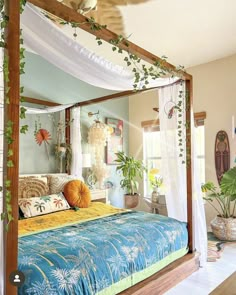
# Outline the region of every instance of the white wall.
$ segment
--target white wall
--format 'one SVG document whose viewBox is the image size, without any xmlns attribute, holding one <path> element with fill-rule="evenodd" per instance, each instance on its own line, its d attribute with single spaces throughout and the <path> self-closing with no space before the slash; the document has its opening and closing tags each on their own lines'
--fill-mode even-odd
<svg viewBox="0 0 236 295">
<path fill-rule="evenodd" d="M 153 90 L 141 93 L 129 97 L 129 155 L 134 156 L 136 159 L 143 160 L 143 130 L 141 126 L 141 121 L 153 120 L 157 118 L 157 112 L 153 111 L 153 108 L 158 106 L 158 95 L 157 90 Z M 137 209 L 140 210 L 149 210 L 145 203 L 141 200 Z M 141 193 L 141 196 L 143 196 L 143 182 L 140 182 L 139 192 Z"/>
<path fill-rule="evenodd" d="M 206 180 L 210 180 L 217 184 L 217 180 L 215 170 L 214 154 L 215 136 L 219 130 L 225 130 L 228 134 L 230 142 L 231 156 L 231 166 L 236 165 L 233 162 L 236 155 L 236 139 L 232 140 L 231 133 L 232 130 L 231 125 L 231 119 L 233 114 L 236 118 L 236 76 L 235 72 L 236 66 L 236 55 L 235 55 L 212 62 L 187 69 L 188 72 L 193 75 L 193 98 L 194 112 L 206 111 L 207 115 L 205 122 L 205 136 L 206 166 Z M 209 206 L 211 205 L 206 205 L 206 215 L 208 224 L 216 215 L 216 211 Z"/>
</svg>

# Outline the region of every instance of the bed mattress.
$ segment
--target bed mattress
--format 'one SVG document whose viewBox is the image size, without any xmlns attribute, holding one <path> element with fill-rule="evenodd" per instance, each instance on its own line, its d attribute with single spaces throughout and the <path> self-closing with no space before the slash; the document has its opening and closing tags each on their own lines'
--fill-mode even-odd
<svg viewBox="0 0 236 295">
<path fill-rule="evenodd" d="M 142 212 L 118 210 L 108 213 L 103 216 L 91 216 L 87 219 L 80 219 L 80 214 L 76 211 L 77 221 L 63 220 L 56 227 L 43 222 L 44 217 L 41 216 L 40 223 L 45 225 L 42 230 L 36 229 L 23 232 L 19 240 L 19 250 L 18 269 L 24 273 L 26 278 L 25 283 L 18 289 L 18 294 L 40 294 L 45 295 L 64 294 L 93 295 L 91 294 L 108 295 L 116 294 L 148 277 L 175 260 L 186 254 L 188 241 L 186 223 L 181 222 L 164 216 Z M 25 222 L 20 223 L 20 231 Z M 66 212 L 70 215 L 75 212 Z M 35 219 L 31 218 L 33 224 Z M 103 203 L 101 206 L 108 206 Z"/>
</svg>

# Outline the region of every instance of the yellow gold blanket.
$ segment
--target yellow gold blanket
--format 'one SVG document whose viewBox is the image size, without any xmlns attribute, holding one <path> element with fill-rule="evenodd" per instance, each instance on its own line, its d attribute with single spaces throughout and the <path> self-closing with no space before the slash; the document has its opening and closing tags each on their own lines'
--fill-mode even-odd
<svg viewBox="0 0 236 295">
<path fill-rule="evenodd" d="M 88 208 L 81 208 L 77 211 L 73 210 L 69 210 L 61 211 L 45 215 L 38 216 L 31 218 L 19 220 L 18 227 L 18 232 L 19 236 L 23 236 L 38 232 L 40 232 L 51 229 L 58 228 L 63 226 L 94 219 L 114 214 L 121 212 L 127 211 L 128 210 L 116 208 L 112 206 L 97 202 L 92 202 Z"/>
</svg>

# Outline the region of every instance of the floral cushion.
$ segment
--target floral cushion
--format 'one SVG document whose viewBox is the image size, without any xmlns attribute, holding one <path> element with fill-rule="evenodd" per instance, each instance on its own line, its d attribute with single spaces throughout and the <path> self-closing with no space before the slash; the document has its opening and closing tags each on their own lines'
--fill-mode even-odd
<svg viewBox="0 0 236 295">
<path fill-rule="evenodd" d="M 25 198 L 19 199 L 19 206 L 24 215 L 25 218 L 27 218 L 54 212 L 64 210 L 70 209 L 70 207 L 63 194 L 64 193 L 60 193 L 58 194 L 54 194 L 46 196 L 27 198 Z"/>
<path fill-rule="evenodd" d="M 61 192 L 63 192 L 64 187 L 68 182 L 72 180 L 79 179 L 78 177 L 71 175 L 49 175 L 48 178 L 49 188 L 50 194 L 57 194 Z"/>
</svg>

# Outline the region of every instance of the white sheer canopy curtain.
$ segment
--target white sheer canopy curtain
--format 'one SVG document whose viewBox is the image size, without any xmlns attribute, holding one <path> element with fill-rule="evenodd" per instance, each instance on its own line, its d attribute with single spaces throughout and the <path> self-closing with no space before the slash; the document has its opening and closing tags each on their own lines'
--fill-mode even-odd
<svg viewBox="0 0 236 295">
<path fill-rule="evenodd" d="M 73 36 L 69 36 L 64 33 L 62 29 L 55 25 L 52 21 L 45 17 L 39 9 L 33 5 L 27 3 L 23 13 L 21 16 L 21 27 L 25 46 L 41 56 L 49 62 L 67 73 L 89 84 L 106 89 L 121 91 L 126 90 L 132 90 L 134 82 L 134 74 L 131 70 L 115 64 L 111 62 L 107 59 L 84 47 L 77 41 L 73 40 Z M 161 78 L 154 80 L 150 79 L 148 87 L 167 85 L 169 82 L 169 78 Z M 170 80 L 175 82 L 179 77 L 175 77 Z"/>
<path fill-rule="evenodd" d="M 159 109 L 160 127 L 161 149 L 161 173 L 163 174 L 164 182 L 166 189 L 166 199 L 168 216 L 183 221 L 187 221 L 187 211 L 186 170 L 186 164 L 181 162 L 185 159 L 186 152 L 185 141 L 185 125 L 179 122 L 185 123 L 185 103 L 181 106 L 181 111 L 175 111 L 172 118 L 168 118 L 168 113 L 171 108 L 172 107 L 178 104 L 180 92 L 181 90 L 185 97 L 185 84 L 176 83 L 176 84 L 159 89 Z M 194 144 L 192 148 L 193 185 L 193 209 L 194 237 L 196 250 L 201 253 L 200 260 L 201 266 L 204 266 L 206 262 L 207 252 L 207 236 L 206 227 L 204 206 L 201 191 L 200 177 L 198 173 L 196 150 L 196 144 Z M 177 135 L 180 128 L 177 128 L 181 125 L 183 125 L 181 137 Z M 183 146 L 179 146 L 181 138 Z M 194 130 L 193 128 L 192 133 L 194 139 Z M 178 156 L 182 153 L 183 157 Z"/>
<path fill-rule="evenodd" d="M 80 119 L 80 107 L 73 107 L 71 111 L 71 115 L 72 121 L 70 126 L 71 128 L 71 133 L 70 135 L 71 139 L 72 157 L 71 170 L 71 174 L 77 176 L 78 178 L 82 178 L 82 155 L 81 138 Z"/>
<path fill-rule="evenodd" d="M 199 170 L 196 151 L 197 143 L 195 128 L 193 128 L 192 132 L 193 136 L 192 157 L 193 180 L 193 212 L 194 228 L 193 226 L 195 243 L 196 250 L 200 253 L 201 253 L 200 260 L 200 265 L 203 266 L 206 264 L 207 258 L 207 231 L 205 215 L 205 211 L 204 202 L 202 197 L 200 177 L 198 176 L 200 175 Z M 192 118 L 193 122 L 194 118 Z"/>
<path fill-rule="evenodd" d="M 186 180 L 186 165 L 182 163 L 185 151 L 182 151 L 183 157 L 179 157 L 180 148 L 179 147 L 179 138 L 177 128 L 179 120 L 185 121 L 185 112 L 181 112 L 182 117 L 180 119 L 175 109 L 172 119 L 168 117 L 171 108 L 177 105 L 179 98 L 178 98 L 180 90 L 184 91 L 184 85 L 176 84 L 159 89 L 159 108 L 160 128 L 161 150 L 161 173 L 163 173 L 163 177 L 166 190 L 166 200 L 168 213 L 169 217 L 172 217 L 182 221 L 187 221 Z M 182 137 L 185 138 L 185 131 L 183 127 L 182 133 Z M 183 105 L 182 110 L 186 109 Z"/>
</svg>

